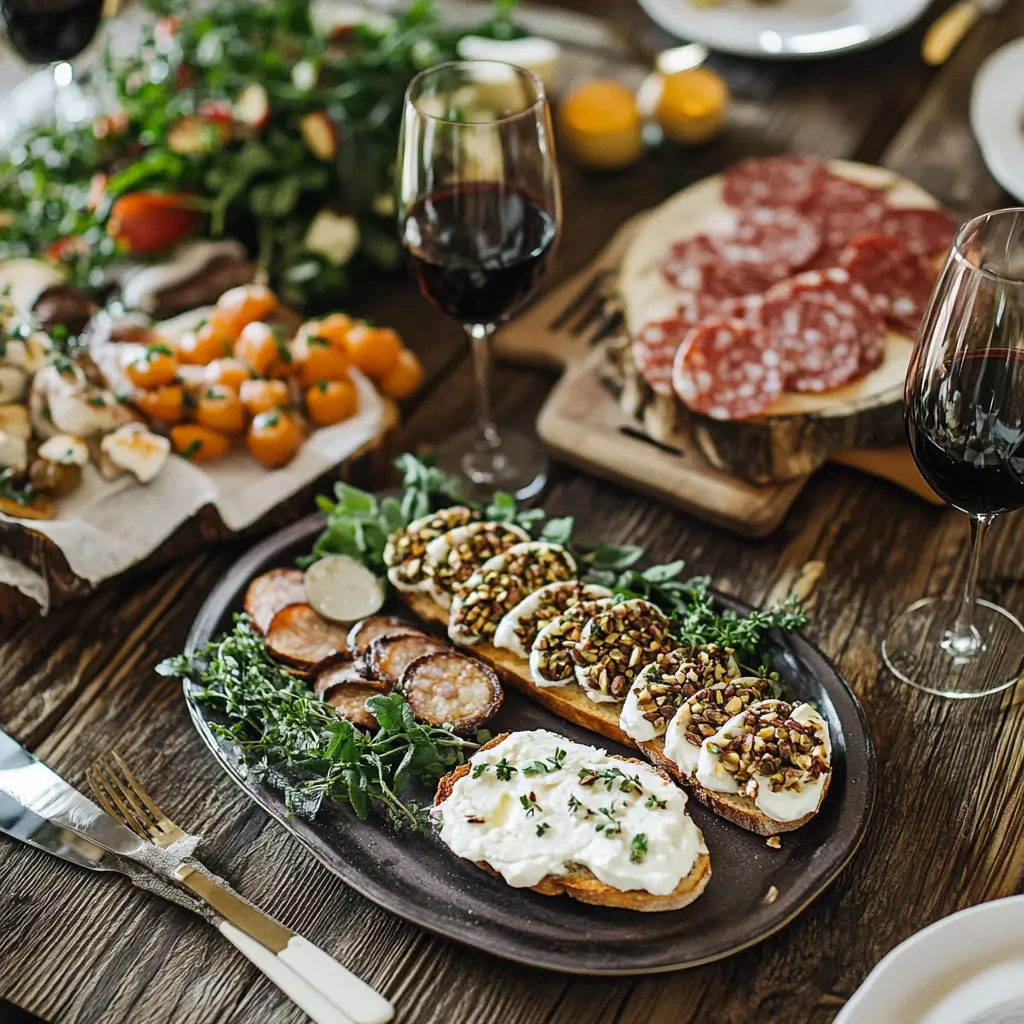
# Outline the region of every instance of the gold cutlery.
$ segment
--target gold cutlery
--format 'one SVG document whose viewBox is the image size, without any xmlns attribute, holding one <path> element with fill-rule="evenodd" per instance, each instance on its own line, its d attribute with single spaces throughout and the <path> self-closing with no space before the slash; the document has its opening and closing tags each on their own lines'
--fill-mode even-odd
<svg viewBox="0 0 1024 1024">
<path fill-rule="evenodd" d="M 182 860 L 172 872 L 172 877 L 211 907 L 222 920 L 218 930 L 319 1024 L 385 1024 L 393 1019 L 394 1009 L 385 998 L 312 943 L 262 913 L 196 866 L 197 862 Z M 189 835 L 157 806 L 116 751 L 108 758 L 98 760 L 86 773 L 99 806 L 141 838 L 166 851 Z"/>
<path fill-rule="evenodd" d="M 944 63 L 981 16 L 994 14 L 1005 4 L 1006 0 L 960 0 L 940 15 L 927 30 L 922 45 L 922 57 L 928 65 L 937 66 Z"/>
</svg>

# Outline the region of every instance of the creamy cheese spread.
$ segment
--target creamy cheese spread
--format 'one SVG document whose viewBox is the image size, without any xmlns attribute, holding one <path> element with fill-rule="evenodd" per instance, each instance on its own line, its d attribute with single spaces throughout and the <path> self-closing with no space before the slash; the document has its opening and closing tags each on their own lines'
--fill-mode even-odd
<svg viewBox="0 0 1024 1024">
<path fill-rule="evenodd" d="M 768 817 L 778 821 L 793 821 L 817 810 L 828 775 L 823 773 L 815 779 L 808 774 L 798 788 L 785 788 L 773 792 L 766 778 L 757 774 L 751 777 L 758 782 L 753 799 L 756 807 Z M 722 766 L 719 748 L 741 734 L 744 717 L 750 709 L 746 709 L 728 720 L 717 733 L 705 740 L 699 749 L 696 777 L 698 782 L 708 790 L 726 793 L 740 793 L 740 785 L 734 776 Z M 827 762 L 831 766 L 831 746 L 827 724 L 820 714 L 807 703 L 794 706 L 790 717 L 795 722 L 812 725 L 824 744 Z M 763 701 L 749 707 L 754 708 L 781 703 L 777 701 Z"/>
<path fill-rule="evenodd" d="M 455 782 L 450 796 L 437 808 L 442 840 L 460 857 L 489 865 L 515 887 L 532 887 L 548 876 L 566 875 L 577 865 L 584 865 L 602 882 L 620 891 L 643 890 L 659 897 L 671 893 L 692 870 L 700 854 L 707 852 L 699 829 L 686 812 L 686 795 L 647 766 L 611 757 L 603 750 L 577 743 L 545 730 L 514 732 L 498 744 L 471 757 L 469 773 Z"/>
</svg>

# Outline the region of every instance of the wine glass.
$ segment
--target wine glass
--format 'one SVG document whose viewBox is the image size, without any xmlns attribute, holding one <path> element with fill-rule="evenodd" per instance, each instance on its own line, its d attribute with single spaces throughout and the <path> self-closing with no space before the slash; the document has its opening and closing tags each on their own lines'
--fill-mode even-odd
<svg viewBox="0 0 1024 1024">
<path fill-rule="evenodd" d="M 883 660 L 900 680 L 928 692 L 950 698 L 980 697 L 1013 686 L 1024 670 L 1024 626 L 1007 610 L 976 595 L 982 540 L 996 515 L 1024 506 L 1024 207 L 983 214 L 961 227 L 935 289 L 918 334 L 905 385 L 905 425 L 914 459 L 926 480 L 943 499 L 970 517 L 971 553 L 962 592 L 956 597 L 928 597 L 914 602 L 898 616 L 882 646 Z"/>
<path fill-rule="evenodd" d="M 74 70 L 70 61 L 86 49 L 95 36 L 105 13 L 112 14 L 116 9 L 118 0 L 0 0 L 0 12 L 8 43 L 29 64 L 49 65 L 52 79 L 49 89 L 30 79 L 36 94 L 50 92 L 52 96 L 48 104 L 59 125 L 67 125 L 83 118 L 87 110 L 77 88 L 73 88 Z M 26 97 L 19 95 L 17 106 L 23 105 Z M 43 95 L 38 95 L 38 101 L 42 107 Z"/>
<path fill-rule="evenodd" d="M 476 382 L 477 423 L 444 443 L 437 452 L 437 466 L 460 477 L 467 498 L 487 498 L 496 490 L 506 490 L 525 500 L 539 492 L 546 481 L 546 458 L 537 444 L 521 434 L 496 430 L 490 407 L 490 339 L 499 324 L 508 320 L 533 293 L 552 256 L 560 226 L 560 193 L 549 110 L 540 78 L 528 71 L 499 61 L 454 61 L 424 70 L 411 81 L 406 94 L 399 151 L 399 231 L 409 266 L 421 292 L 439 309 L 462 324 L 471 340 Z"/>
</svg>

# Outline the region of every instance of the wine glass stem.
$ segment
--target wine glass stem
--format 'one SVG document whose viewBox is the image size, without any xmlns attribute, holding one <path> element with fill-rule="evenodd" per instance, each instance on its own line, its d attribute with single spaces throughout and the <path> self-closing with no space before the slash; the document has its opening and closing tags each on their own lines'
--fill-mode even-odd
<svg viewBox="0 0 1024 1024">
<path fill-rule="evenodd" d="M 490 341 L 495 329 L 494 324 L 473 324 L 465 326 L 472 343 L 472 354 L 476 384 L 477 423 L 481 439 L 491 448 L 499 447 L 500 439 L 491 414 L 490 391 L 491 364 Z"/>
<path fill-rule="evenodd" d="M 970 552 L 967 572 L 955 621 L 951 629 L 947 632 L 942 641 L 943 648 L 952 655 L 962 657 L 970 657 L 978 653 L 984 648 L 984 644 L 974 625 L 977 584 L 983 541 L 988 528 L 995 516 L 990 515 L 972 515 L 970 517 Z"/>
</svg>

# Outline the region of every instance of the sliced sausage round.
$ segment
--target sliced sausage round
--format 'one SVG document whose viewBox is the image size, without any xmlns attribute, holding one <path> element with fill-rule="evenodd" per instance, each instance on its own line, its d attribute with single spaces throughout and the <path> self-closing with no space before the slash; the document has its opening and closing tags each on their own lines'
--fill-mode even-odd
<svg viewBox="0 0 1024 1024">
<path fill-rule="evenodd" d="M 273 618 L 266 635 L 267 647 L 272 656 L 288 664 L 301 668 L 311 669 L 330 657 L 347 651 L 346 639 L 347 631 L 340 625 L 326 620 L 306 603 L 289 605 L 278 612 Z"/>
<path fill-rule="evenodd" d="M 328 658 L 317 668 L 313 677 L 313 689 L 316 694 L 322 697 L 330 688 L 346 683 L 361 684 L 368 683 L 376 685 L 378 681 L 366 678 L 359 663 L 346 656 L 336 658 Z"/>
<path fill-rule="evenodd" d="M 784 155 L 773 157 L 743 160 L 726 170 L 723 175 L 723 198 L 728 205 L 740 208 L 783 207 L 794 207 L 809 197 L 816 183 L 830 173 L 822 162 L 811 157 L 796 155 Z"/>
<path fill-rule="evenodd" d="M 720 420 L 739 420 L 758 415 L 765 411 L 783 391 L 782 357 L 765 331 L 756 325 L 741 321 L 710 317 L 693 329 L 678 352 L 673 370 L 673 384 L 678 397 L 692 410 Z"/>
<path fill-rule="evenodd" d="M 355 725 L 374 732 L 379 728 L 379 724 L 370 711 L 365 708 L 365 701 L 369 698 L 385 692 L 387 688 L 382 684 L 371 681 L 364 680 L 360 682 L 343 682 L 328 689 L 323 695 L 323 700 L 333 707 L 338 716 Z"/>
<path fill-rule="evenodd" d="M 401 691 L 416 718 L 435 726 L 448 726 L 457 732 L 471 733 L 495 715 L 501 706 L 503 690 L 495 672 L 483 663 L 454 651 L 431 653 L 415 660 L 406 669 L 401 681 Z"/>
<path fill-rule="evenodd" d="M 367 673 L 371 677 L 382 680 L 394 688 L 399 685 L 406 669 L 412 662 L 423 656 L 438 652 L 449 651 L 448 645 L 438 639 L 422 634 L 406 634 L 380 637 L 374 641 L 364 659 Z"/>
<path fill-rule="evenodd" d="M 247 590 L 244 602 L 244 609 L 252 624 L 261 634 L 265 635 L 275 615 L 288 605 L 305 603 L 306 598 L 302 571 L 294 568 L 286 569 L 274 569 L 258 577 L 251 582 Z"/>
<path fill-rule="evenodd" d="M 355 623 L 348 632 L 347 645 L 352 654 L 357 657 L 365 655 L 369 650 L 373 642 L 380 637 L 404 635 L 425 635 L 424 633 L 405 620 L 392 616 L 374 616 Z"/>
</svg>

